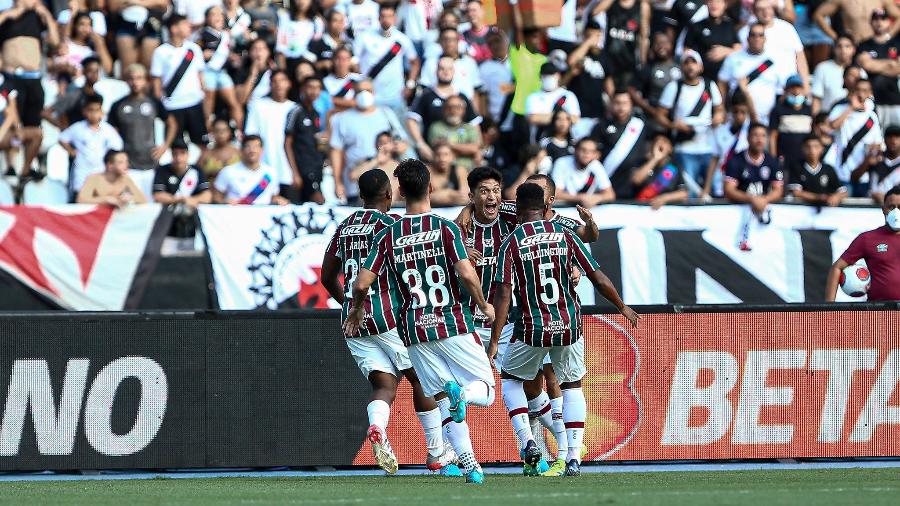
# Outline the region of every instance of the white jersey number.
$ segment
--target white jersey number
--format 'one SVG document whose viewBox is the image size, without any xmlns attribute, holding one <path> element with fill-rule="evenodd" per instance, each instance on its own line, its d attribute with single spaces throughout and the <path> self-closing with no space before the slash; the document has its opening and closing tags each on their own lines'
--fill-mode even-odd
<svg viewBox="0 0 900 506">
<path fill-rule="evenodd" d="M 410 292 L 414 298 L 411 308 L 416 309 L 429 305 L 433 307 L 439 307 L 447 305 L 450 300 L 450 295 L 446 285 L 447 276 L 444 270 L 441 266 L 433 265 L 426 268 L 424 279 L 418 270 L 414 269 L 408 269 L 403 272 L 401 278 L 408 286 Z M 424 289 L 425 284 L 429 285 L 427 295 Z"/>
<path fill-rule="evenodd" d="M 558 283 L 556 279 L 552 277 L 554 264 L 550 263 L 543 263 L 539 265 L 539 281 L 542 287 L 542 292 L 540 296 L 542 302 L 547 305 L 554 305 L 558 303 L 560 294 L 560 291 Z"/>
</svg>

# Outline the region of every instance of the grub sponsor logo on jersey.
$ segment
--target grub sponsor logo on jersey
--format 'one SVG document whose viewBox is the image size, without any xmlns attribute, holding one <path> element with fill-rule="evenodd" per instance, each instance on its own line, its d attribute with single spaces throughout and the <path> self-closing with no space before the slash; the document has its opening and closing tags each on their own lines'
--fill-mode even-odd
<svg viewBox="0 0 900 506">
<path fill-rule="evenodd" d="M 564 234 L 559 232 L 544 232 L 525 237 L 519 243 L 521 247 L 526 247 L 538 244 L 547 243 L 556 243 L 562 241 L 564 237 Z"/>
<path fill-rule="evenodd" d="M 358 235 L 363 235 L 367 236 L 373 233 L 375 226 L 374 224 L 360 224 L 356 225 L 349 225 L 344 227 L 341 232 L 341 237 L 344 237 Z"/>
<path fill-rule="evenodd" d="M 399 237 L 394 242 L 394 247 L 399 248 L 437 241 L 440 236 L 441 230 L 437 229 Z"/>
<path fill-rule="evenodd" d="M 282 308 L 340 308 L 339 304 L 331 298 L 320 281 L 321 263 L 329 238 L 326 232 L 333 231 L 338 222 L 332 209 L 299 208 L 273 216 L 270 226 L 260 232 L 260 237 L 247 268 L 251 274 L 250 291 L 253 295 L 257 308 L 277 309 Z"/>
</svg>

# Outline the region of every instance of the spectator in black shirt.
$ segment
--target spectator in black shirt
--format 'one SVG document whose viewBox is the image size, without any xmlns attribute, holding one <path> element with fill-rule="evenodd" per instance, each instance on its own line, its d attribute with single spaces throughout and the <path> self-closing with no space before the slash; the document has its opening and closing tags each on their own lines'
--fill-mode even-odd
<svg viewBox="0 0 900 506">
<path fill-rule="evenodd" d="M 861 43 L 858 47 L 856 61 L 868 74 L 872 84 L 875 102 L 878 106 L 876 110 L 880 124 L 884 127 L 891 124 L 900 124 L 900 84 L 897 79 L 900 75 L 900 63 L 897 58 L 900 47 L 900 38 L 891 34 L 891 21 L 887 12 L 883 9 L 875 9 L 871 15 L 871 25 L 874 32 L 873 37 Z"/>
<path fill-rule="evenodd" d="M 703 19 L 703 10 L 701 9 L 704 5 L 701 0 L 675 0 L 669 10 L 663 17 L 663 23 L 665 24 L 667 33 L 672 40 L 677 40 L 682 32 L 688 28 L 692 23 L 697 23 Z"/>
<path fill-rule="evenodd" d="M 301 93 L 300 100 L 295 108 L 289 113 L 285 129 L 285 149 L 288 160 L 294 174 L 299 173 L 301 178 L 300 197 L 301 202 L 314 202 L 320 204 L 324 203 L 324 197 L 321 192 L 322 170 L 324 162 L 324 154 L 319 150 L 320 143 L 324 138 L 319 134 L 322 120 L 313 105 L 322 92 L 323 86 L 321 80 L 317 77 L 310 77 L 305 80 L 301 86 Z"/>
<path fill-rule="evenodd" d="M 169 235 L 177 237 L 190 237 L 194 235 L 194 217 L 197 207 L 201 204 L 207 204 L 212 201 L 212 197 L 208 182 L 203 172 L 196 167 L 189 164 L 188 148 L 183 139 L 176 139 L 171 148 L 172 160 L 170 164 L 159 167 L 156 171 L 153 183 L 153 201 L 165 205 L 176 215 Z"/>
<path fill-rule="evenodd" d="M 653 36 L 651 46 L 651 59 L 640 70 L 629 85 L 628 90 L 634 104 L 640 108 L 646 118 L 654 118 L 657 114 L 658 103 L 664 89 L 669 82 L 676 81 L 682 77 L 681 69 L 674 59 L 672 38 L 665 32 L 655 32 Z"/>
<path fill-rule="evenodd" d="M 597 141 L 602 153 L 601 160 L 619 199 L 632 199 L 634 187 L 631 180 L 631 172 L 645 162 L 647 155 L 647 146 L 651 133 L 643 119 L 635 115 L 632 101 L 629 94 L 621 90 L 613 96 L 611 103 L 611 117 L 600 120 L 589 136 Z"/>
<path fill-rule="evenodd" d="M 326 15 L 326 32 L 319 37 L 311 41 L 308 48 L 308 56 L 315 57 L 314 64 L 319 75 L 324 76 L 330 74 L 333 68 L 332 61 L 335 50 L 340 46 L 352 43 L 346 36 L 346 17 L 343 12 L 337 9 L 331 9 Z"/>
<path fill-rule="evenodd" d="M 900 176 L 900 125 L 890 125 L 885 130 L 884 137 L 885 151 L 873 153 L 866 157 L 864 164 L 870 176 L 870 193 L 877 203 L 886 191 L 883 187 L 886 180 L 892 181 Z"/>
<path fill-rule="evenodd" d="M 784 93 L 780 98 L 770 114 L 769 123 L 770 131 L 770 152 L 776 157 L 780 157 L 785 167 L 792 167 L 800 162 L 804 157 L 802 150 L 804 141 L 812 132 L 812 109 L 803 91 L 803 82 L 799 76 L 795 75 L 788 78 L 784 87 Z"/>
<path fill-rule="evenodd" d="M 689 198 L 689 193 L 685 185 L 682 172 L 672 159 L 673 146 L 670 138 L 664 134 L 656 134 L 653 139 L 648 160 L 641 166 L 635 169 L 631 175 L 631 182 L 634 186 L 635 201 L 648 202 L 653 209 L 658 209 L 667 204 L 685 201 Z"/>
<path fill-rule="evenodd" d="M 562 157 L 574 154 L 574 147 L 571 132 L 572 124 L 571 117 L 568 112 L 562 109 L 557 109 L 553 115 L 546 136 L 540 139 L 539 143 L 542 149 L 544 149 L 553 162 Z"/>
<path fill-rule="evenodd" d="M 742 47 L 737 37 L 737 26 L 726 14 L 726 0 L 707 0 L 706 5 L 710 16 L 698 23 L 690 24 L 687 29 L 684 43 L 684 47 L 693 49 L 699 52 L 704 60 L 704 77 L 709 80 L 715 80 L 725 58 Z"/>
<path fill-rule="evenodd" d="M 765 150 L 768 141 L 766 127 L 758 122 L 748 127 L 748 149 L 734 156 L 726 165 L 724 190 L 726 198 L 732 202 L 749 204 L 755 216 L 763 223 L 768 223 L 770 219 L 768 210 L 771 203 L 782 199 L 784 190 L 783 185 L 784 176 L 781 164 Z"/>
<path fill-rule="evenodd" d="M 840 180 L 833 166 L 821 162 L 824 154 L 824 146 L 817 135 L 807 135 L 802 144 L 803 160 L 792 165 L 786 189 L 796 198 L 805 203 L 813 205 L 834 207 L 839 205 L 848 195 L 847 188 Z"/>
<path fill-rule="evenodd" d="M 609 2 L 600 2 L 593 10 L 592 15 L 596 16 L 605 11 L 606 16 L 606 29 L 604 47 L 604 51 L 608 64 L 607 69 L 613 77 L 617 88 L 624 88 L 631 80 L 638 65 L 647 61 L 649 46 L 649 35 L 651 11 L 649 2 L 637 0 L 613 0 Z"/>
<path fill-rule="evenodd" d="M 611 97 L 614 88 L 612 75 L 608 70 L 608 65 L 601 46 L 603 39 L 603 30 L 595 20 L 591 19 L 588 23 L 584 33 L 584 41 L 568 57 L 569 72 L 572 77 L 567 87 L 577 97 L 583 118 L 601 118 L 605 116 L 604 95 Z"/>
</svg>

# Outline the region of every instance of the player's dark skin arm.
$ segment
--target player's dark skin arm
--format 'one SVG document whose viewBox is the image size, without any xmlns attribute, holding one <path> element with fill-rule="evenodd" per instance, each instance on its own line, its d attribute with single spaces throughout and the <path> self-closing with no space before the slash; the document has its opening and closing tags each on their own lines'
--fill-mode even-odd
<svg viewBox="0 0 900 506">
<path fill-rule="evenodd" d="M 587 274 L 593 285 L 601 295 L 612 303 L 617 309 L 631 324 L 633 328 L 637 328 L 641 316 L 632 309 L 624 304 L 615 287 L 606 275 L 601 270 L 597 269 L 592 272 Z"/>
<path fill-rule="evenodd" d="M 501 283 L 496 286 L 493 300 L 494 304 L 495 318 L 494 322 L 492 326 L 491 341 L 488 348 L 488 357 L 492 362 L 497 355 L 499 344 L 499 339 L 503 328 L 507 321 L 509 310 L 511 303 L 512 285 L 507 283 Z"/>
<path fill-rule="evenodd" d="M 590 211 L 582 206 L 577 204 L 576 208 L 581 218 L 585 224 L 579 227 L 576 231 L 576 235 L 585 243 L 590 243 L 599 239 L 599 229 Z"/>
<path fill-rule="evenodd" d="M 323 285 L 334 300 L 343 305 L 345 299 L 345 295 L 339 279 L 339 275 L 341 270 L 341 263 L 339 259 L 330 253 L 326 253 L 323 258 L 321 273 L 321 280 Z"/>
<path fill-rule="evenodd" d="M 373 272 L 365 268 L 361 268 L 352 287 L 352 296 L 351 309 L 344 324 L 344 331 L 346 335 L 355 335 L 358 331 L 364 316 L 363 311 L 363 302 L 371 285 L 377 280 L 377 275 Z"/>
</svg>

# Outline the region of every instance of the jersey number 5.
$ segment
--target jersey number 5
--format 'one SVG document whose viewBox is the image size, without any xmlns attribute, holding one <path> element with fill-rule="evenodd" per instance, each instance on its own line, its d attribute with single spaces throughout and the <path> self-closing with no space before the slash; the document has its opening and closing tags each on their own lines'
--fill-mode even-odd
<svg viewBox="0 0 900 506">
<path fill-rule="evenodd" d="M 558 303 L 560 294 L 560 289 L 557 280 L 553 277 L 553 272 L 554 264 L 550 263 L 543 263 L 539 265 L 539 280 L 542 288 L 540 296 L 542 302 L 547 305 L 554 305 Z"/>
</svg>

